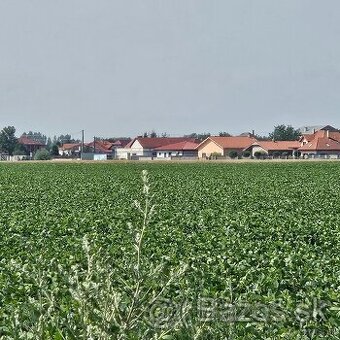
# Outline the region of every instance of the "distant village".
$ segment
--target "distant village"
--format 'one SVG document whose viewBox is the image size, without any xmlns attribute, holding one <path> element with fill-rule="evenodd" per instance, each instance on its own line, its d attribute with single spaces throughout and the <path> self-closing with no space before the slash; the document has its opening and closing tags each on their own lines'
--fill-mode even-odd
<svg viewBox="0 0 340 340">
<path fill-rule="evenodd" d="M 184 137 L 177 137 L 149 135 L 138 136 L 134 138 L 116 138 L 110 139 L 94 138 L 90 143 L 83 140 L 72 140 L 69 135 L 66 141 L 62 138 L 53 142 L 41 139 L 41 135 L 32 133 L 23 135 L 16 140 L 16 146 L 14 150 L 6 149 L 6 133 L 9 140 L 11 132 L 0 133 L 1 160 L 7 160 L 19 161 L 37 159 L 35 160 L 54 159 L 105 160 L 189 160 L 200 159 L 204 160 L 221 159 L 269 159 L 280 158 L 284 159 L 303 158 L 340 159 L 340 130 L 330 125 L 322 126 L 307 126 L 296 130 L 288 126 L 281 125 L 276 127 L 273 133 L 268 138 L 257 136 L 254 131 L 241 134 L 237 136 L 232 136 L 227 133 L 222 133 L 218 136 L 192 134 Z"/>
</svg>

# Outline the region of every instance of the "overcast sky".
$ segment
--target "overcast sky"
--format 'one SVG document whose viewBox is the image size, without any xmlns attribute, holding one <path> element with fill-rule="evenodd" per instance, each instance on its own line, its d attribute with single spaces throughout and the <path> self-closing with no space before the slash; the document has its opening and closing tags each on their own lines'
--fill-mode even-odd
<svg viewBox="0 0 340 340">
<path fill-rule="evenodd" d="M 297 127 L 306 125 L 329 124 L 340 127 L 340 0 L 133 0 L 0 0 L 0 126 L 15 125 L 20 133 L 26 130 L 41 131 L 49 135 L 86 130 L 87 140 L 94 136 L 133 136 L 152 129 L 176 135 L 193 132 L 212 132 L 227 131 L 235 134 L 254 129 L 259 133 L 266 133 L 279 123 L 291 124 Z"/>
</svg>

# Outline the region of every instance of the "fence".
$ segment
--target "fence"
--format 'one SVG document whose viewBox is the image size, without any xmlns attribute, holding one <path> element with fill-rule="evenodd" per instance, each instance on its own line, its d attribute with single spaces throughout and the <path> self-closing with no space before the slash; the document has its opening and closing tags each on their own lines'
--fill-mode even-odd
<svg viewBox="0 0 340 340">
<path fill-rule="evenodd" d="M 0 161 L 9 161 L 10 160 L 10 156 L 5 154 L 0 154 Z"/>
</svg>

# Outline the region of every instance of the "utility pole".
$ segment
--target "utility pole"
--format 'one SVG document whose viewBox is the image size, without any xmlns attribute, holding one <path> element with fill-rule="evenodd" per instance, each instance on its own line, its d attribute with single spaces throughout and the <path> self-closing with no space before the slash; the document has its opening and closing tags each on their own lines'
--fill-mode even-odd
<svg viewBox="0 0 340 340">
<path fill-rule="evenodd" d="M 85 132 L 84 130 L 80 131 L 82 132 L 82 136 L 81 151 L 81 159 L 83 159 L 84 148 L 85 140 Z"/>
<path fill-rule="evenodd" d="M 93 152 L 95 155 L 96 151 L 96 138 L 94 135 L 93 146 Z"/>
</svg>

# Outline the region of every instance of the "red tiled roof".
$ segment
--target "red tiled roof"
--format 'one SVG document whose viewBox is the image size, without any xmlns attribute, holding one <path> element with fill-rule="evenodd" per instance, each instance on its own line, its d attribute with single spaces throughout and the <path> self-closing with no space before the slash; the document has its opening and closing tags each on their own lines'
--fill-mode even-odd
<svg viewBox="0 0 340 340">
<path fill-rule="evenodd" d="M 29 146 L 29 145 L 40 146 L 45 146 L 45 144 L 31 139 L 24 135 L 20 137 L 18 141 L 19 144 Z"/>
<path fill-rule="evenodd" d="M 94 142 L 86 143 L 85 146 L 91 148 L 95 148 L 95 150 L 96 152 L 101 153 L 108 153 L 108 154 L 112 153 L 112 147 L 113 143 L 106 141 L 96 141 L 95 143 L 95 147 L 94 146 Z"/>
<path fill-rule="evenodd" d="M 210 139 L 222 148 L 225 149 L 245 149 L 249 147 L 254 143 L 258 141 L 255 138 L 251 137 L 244 136 L 242 137 L 207 137 L 209 138 L 200 144 L 202 144 L 206 141 Z"/>
<path fill-rule="evenodd" d="M 135 141 L 138 141 L 144 149 L 155 149 L 164 146 L 178 143 L 183 142 L 190 142 L 194 143 L 196 141 L 195 138 L 177 137 L 158 137 L 154 138 L 150 137 L 139 137 L 141 138 L 136 138 L 128 144 L 127 144 L 125 148 L 131 148 Z"/>
<path fill-rule="evenodd" d="M 304 134 L 300 139 L 301 141 L 305 139 L 305 140 L 309 142 L 310 141 L 311 141 L 315 138 L 315 134 Z"/>
<path fill-rule="evenodd" d="M 123 148 L 132 141 L 129 139 L 118 139 L 120 140 L 117 140 L 113 143 L 112 143 L 114 147 L 118 147 Z"/>
<path fill-rule="evenodd" d="M 268 151 L 283 151 L 287 150 L 298 149 L 301 145 L 302 144 L 298 141 L 261 141 L 257 143 L 260 146 L 264 149 Z"/>
<path fill-rule="evenodd" d="M 65 151 L 66 150 L 72 150 L 72 149 L 80 147 L 81 144 L 79 143 L 66 143 L 62 145 L 61 148 L 61 149 Z"/>
<path fill-rule="evenodd" d="M 101 153 L 105 153 L 110 154 L 112 153 L 112 150 L 105 148 L 103 148 L 103 147 L 99 145 L 98 147 L 96 144 L 95 150 L 97 154 L 97 152 Z"/>
<path fill-rule="evenodd" d="M 316 138 L 310 142 L 299 148 L 300 151 L 340 151 L 340 141 L 333 140 L 333 139 L 325 137 L 320 137 L 322 138 Z"/>
<path fill-rule="evenodd" d="M 99 141 L 95 141 L 95 148 L 97 149 L 101 148 L 107 150 L 111 150 L 111 149 L 113 145 L 113 143 L 106 141 L 101 141 L 97 140 Z M 93 148 L 94 146 L 94 142 L 89 142 L 91 143 L 87 143 L 86 146 Z"/>
<path fill-rule="evenodd" d="M 314 138 L 310 137 L 309 141 L 313 140 L 315 138 L 330 138 L 335 140 L 340 141 L 340 133 L 339 131 L 335 131 L 319 130 L 314 135 L 310 135 L 315 137 Z"/>
<path fill-rule="evenodd" d="M 189 151 L 196 150 L 199 144 L 197 143 L 184 141 L 182 142 L 176 143 L 162 146 L 155 149 L 155 150 L 160 151 Z"/>
</svg>

